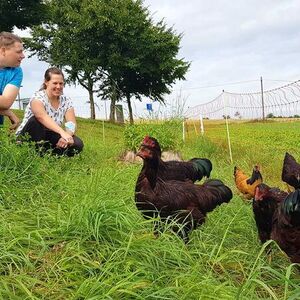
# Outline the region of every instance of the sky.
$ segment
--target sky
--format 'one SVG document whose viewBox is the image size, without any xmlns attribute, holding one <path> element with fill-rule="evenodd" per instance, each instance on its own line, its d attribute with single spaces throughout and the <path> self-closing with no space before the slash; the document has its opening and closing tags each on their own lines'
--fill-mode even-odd
<svg viewBox="0 0 300 300">
<path fill-rule="evenodd" d="M 166 24 L 182 35 L 178 57 L 192 63 L 186 75 L 186 80 L 177 82 L 172 88 L 172 93 L 165 97 L 167 105 L 163 107 L 157 103 L 153 104 L 154 113 L 158 111 L 168 114 L 176 108 L 185 109 L 213 100 L 224 90 L 230 92 L 256 92 L 260 90 L 260 77 L 262 77 L 265 90 L 281 86 L 287 83 L 300 79 L 300 71 L 299 67 L 300 57 L 300 20 L 299 16 L 300 6 L 300 0 L 244 0 L 236 1 L 214 0 L 145 0 L 143 5 L 147 6 L 154 21 L 164 20 Z M 36 57 L 30 58 L 26 57 L 22 64 L 24 75 L 23 86 L 20 93 L 22 98 L 31 96 L 41 85 L 44 72 L 49 65 L 38 61 Z M 88 114 L 89 108 L 87 103 L 88 93 L 78 86 L 66 86 L 65 93 L 71 97 L 78 107 L 77 112 L 85 110 Z M 135 117 L 142 117 L 147 116 L 146 103 L 150 103 L 148 99 L 144 99 L 142 103 L 135 101 L 133 108 Z M 109 102 L 99 101 L 100 118 L 106 117 L 108 113 Z M 126 114 L 126 105 L 122 104 Z M 16 34 L 21 33 L 17 29 Z"/>
</svg>

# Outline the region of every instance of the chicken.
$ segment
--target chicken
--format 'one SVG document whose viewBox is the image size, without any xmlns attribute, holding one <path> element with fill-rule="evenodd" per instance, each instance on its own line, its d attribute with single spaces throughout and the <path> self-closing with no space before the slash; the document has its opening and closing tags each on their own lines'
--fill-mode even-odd
<svg viewBox="0 0 300 300">
<path fill-rule="evenodd" d="M 288 185 L 288 191 L 292 191 L 291 186 L 295 189 L 299 189 L 300 187 L 300 164 L 296 162 L 295 158 L 293 156 L 286 152 L 284 159 L 282 173 L 282 181 L 286 182 Z"/>
<path fill-rule="evenodd" d="M 261 185 L 256 188 L 255 201 L 273 201 L 273 205 L 269 212 L 265 215 L 262 215 L 260 219 L 262 223 L 262 219 L 265 218 L 268 223 L 267 228 L 260 227 L 261 232 L 266 231 L 264 236 L 268 239 L 271 239 L 277 242 L 280 247 L 289 257 L 292 263 L 300 263 L 300 190 L 295 190 L 297 191 L 288 194 L 288 193 L 272 189 L 268 187 L 266 188 L 261 188 Z M 270 217 L 272 219 L 271 232 L 270 229 Z"/>
<path fill-rule="evenodd" d="M 280 205 L 277 210 L 277 214 L 274 214 L 272 231 L 271 235 L 271 239 L 275 240 L 283 251 L 288 255 L 292 263 L 300 263 L 300 190 L 296 190 L 296 191 L 289 194 Z"/>
<path fill-rule="evenodd" d="M 159 216 L 162 222 L 175 221 L 182 226 L 179 228 L 173 228 L 184 241 L 188 243 L 190 231 L 196 228 L 205 222 L 206 214 L 211 211 L 219 205 L 223 203 L 228 203 L 231 199 L 233 195 L 231 190 L 219 180 L 208 180 L 202 185 L 198 185 L 194 184 L 190 181 L 179 181 L 173 180 L 165 181 L 158 177 L 160 160 L 160 154 L 157 147 L 158 142 L 149 137 L 145 137 L 137 154 L 143 159 L 143 167 L 138 177 L 135 190 L 135 200 L 137 208 L 142 211 L 144 218 L 155 218 Z M 159 234 L 159 227 L 156 223 L 155 228 L 155 234 Z"/>
<path fill-rule="evenodd" d="M 156 139 L 151 137 L 147 137 L 143 142 L 146 147 L 150 143 L 156 152 L 158 156 L 158 177 L 164 181 L 173 180 L 185 181 L 188 180 L 194 182 L 198 180 L 200 181 L 203 177 L 209 178 L 212 170 L 212 164 L 210 160 L 205 158 L 194 158 L 188 161 L 183 162 L 181 161 L 163 161 L 161 158 L 161 149 L 159 144 Z"/>
<path fill-rule="evenodd" d="M 234 178 L 237 189 L 243 194 L 245 198 L 249 200 L 253 198 L 255 193 L 255 189 L 257 185 L 263 182 L 262 176 L 260 172 L 258 165 L 254 166 L 252 174 L 250 178 L 246 175 L 244 173 L 239 167 L 235 166 L 234 169 Z"/>
<path fill-rule="evenodd" d="M 272 188 L 262 183 L 257 186 L 255 190 L 255 195 L 252 204 L 253 211 L 256 224 L 260 241 L 263 243 L 270 239 L 272 228 L 272 222 L 274 214 L 278 206 L 278 204 L 284 200 L 288 194 L 286 192 L 282 191 L 277 188 Z"/>
</svg>

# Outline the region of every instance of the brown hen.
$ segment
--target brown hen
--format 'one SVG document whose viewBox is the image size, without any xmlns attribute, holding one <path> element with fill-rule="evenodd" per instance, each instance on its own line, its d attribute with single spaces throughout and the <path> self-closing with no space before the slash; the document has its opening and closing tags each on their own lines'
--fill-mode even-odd
<svg viewBox="0 0 300 300">
<path fill-rule="evenodd" d="M 257 186 L 255 190 L 255 195 L 252 204 L 253 211 L 256 224 L 260 241 L 263 243 L 270 239 L 272 228 L 273 217 L 279 203 L 283 202 L 283 201 L 289 193 L 280 190 L 277 188 L 270 187 L 263 183 Z"/>
<path fill-rule="evenodd" d="M 272 239 L 277 242 L 280 247 L 289 257 L 292 263 L 300 263 L 300 190 L 290 193 L 279 191 L 275 191 L 274 189 L 268 188 L 261 189 L 261 185 L 259 185 L 256 190 L 255 201 L 268 201 L 273 203 L 267 213 L 261 216 L 261 220 L 265 219 L 268 224 L 271 217 L 272 221 L 271 230 L 269 224 L 266 229 L 262 230 L 266 232 L 265 238 Z"/>
<path fill-rule="evenodd" d="M 160 217 L 160 220 L 165 223 L 170 221 L 174 221 L 182 226 L 171 228 L 187 243 L 189 239 L 189 232 L 205 222 L 206 214 L 216 208 L 217 206 L 230 201 L 232 197 L 232 193 L 230 189 L 219 180 L 208 180 L 202 185 L 196 185 L 190 181 L 162 180 L 158 175 L 159 171 L 159 153 L 152 138 L 146 136 L 137 154 L 143 159 L 143 167 L 137 180 L 135 192 L 135 198 L 137 209 L 142 211 L 144 218 L 155 218 Z M 160 228 L 159 223 L 155 223 L 155 234 L 159 234 Z"/>
<path fill-rule="evenodd" d="M 146 147 L 149 144 L 158 155 L 158 177 L 165 181 L 173 180 L 184 181 L 193 181 L 191 182 L 200 181 L 204 177 L 209 178 L 212 170 L 212 164 L 210 160 L 206 158 L 194 158 L 188 161 L 177 161 L 173 160 L 169 161 L 163 161 L 161 158 L 161 152 L 162 154 L 161 148 L 158 142 L 155 138 L 151 137 L 147 137 L 143 142 Z"/>
</svg>

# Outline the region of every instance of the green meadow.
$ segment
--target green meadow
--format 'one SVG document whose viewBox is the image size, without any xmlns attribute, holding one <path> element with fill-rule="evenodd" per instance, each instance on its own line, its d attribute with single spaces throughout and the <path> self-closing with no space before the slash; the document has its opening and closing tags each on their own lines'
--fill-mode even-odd
<svg viewBox="0 0 300 300">
<path fill-rule="evenodd" d="M 266 254 L 265 247 L 259 244 L 250 202 L 245 202 L 238 194 L 233 182 L 233 166 L 238 165 L 250 175 L 253 164 L 260 164 L 266 184 L 286 188 L 281 181 L 281 168 L 284 155 L 287 150 L 299 160 L 300 122 L 283 122 L 249 123 L 235 122 L 229 124 L 233 163 L 229 158 L 226 127 L 223 122 L 206 122 L 204 136 L 198 135 L 191 124 L 184 143 L 180 140 L 181 134 L 180 130 L 174 147 L 186 159 L 194 157 L 206 157 L 212 160 L 213 166 L 212 178 L 219 178 L 232 188 L 234 196 L 230 203 L 221 206 L 209 213 L 205 224 L 192 232 L 190 243 L 186 245 L 167 228 L 158 239 L 152 235 L 153 222 L 143 219 L 134 202 L 134 187 L 142 164 L 124 162 L 121 158 L 128 145 L 128 139 L 135 136 L 129 130 L 124 136 L 124 127 L 104 122 L 79 119 L 78 135 L 84 140 L 85 148 L 81 155 L 73 158 L 39 157 L 29 145 L 18 145 L 9 137 L 7 127 L 0 131 L 0 230 L 1 234 L 0 249 L 0 299 L 94 299 L 189 299 L 300 299 L 300 273 L 274 242 L 270 242 L 272 250 L 271 256 Z"/>
</svg>

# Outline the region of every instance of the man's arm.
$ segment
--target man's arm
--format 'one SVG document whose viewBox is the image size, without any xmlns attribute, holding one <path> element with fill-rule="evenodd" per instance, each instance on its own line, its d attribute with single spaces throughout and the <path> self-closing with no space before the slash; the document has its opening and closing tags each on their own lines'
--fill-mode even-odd
<svg viewBox="0 0 300 300">
<path fill-rule="evenodd" d="M 19 119 L 10 109 L 18 94 L 19 90 L 19 88 L 12 84 L 7 84 L 4 90 L 2 95 L 0 95 L 0 114 L 8 117 L 13 125 L 9 129 L 14 129 L 19 125 L 20 121 Z"/>
<path fill-rule="evenodd" d="M 16 86 L 12 84 L 7 84 L 3 92 L 1 96 L 0 94 L 0 110 L 9 110 L 16 98 L 18 94 L 19 90 L 20 89 Z"/>
<path fill-rule="evenodd" d="M 14 114 L 12 110 L 0 110 L 0 115 L 2 115 L 7 116 L 10 120 L 12 125 L 10 127 L 11 130 L 13 130 L 17 128 L 20 123 L 20 121 L 18 117 Z"/>
</svg>

